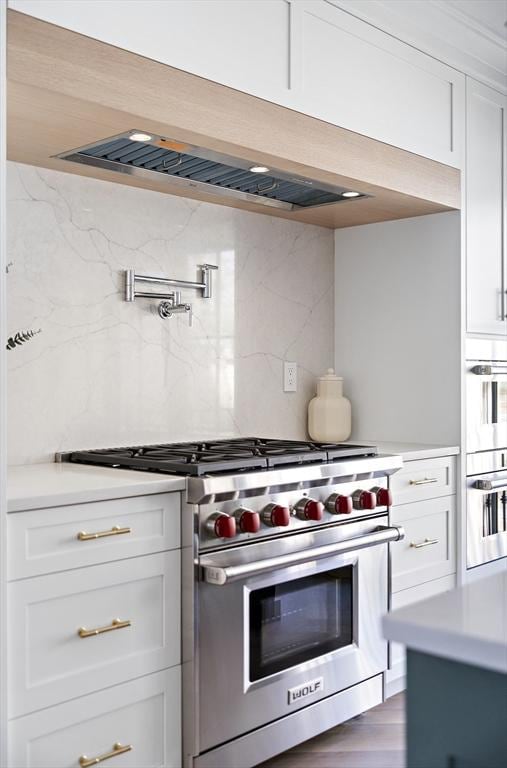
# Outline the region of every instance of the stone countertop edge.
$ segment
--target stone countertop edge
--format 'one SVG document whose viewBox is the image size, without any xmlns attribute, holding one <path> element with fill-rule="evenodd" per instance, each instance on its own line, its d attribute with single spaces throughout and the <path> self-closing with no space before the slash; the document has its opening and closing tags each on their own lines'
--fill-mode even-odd
<svg viewBox="0 0 507 768">
<path fill-rule="evenodd" d="M 460 455 L 460 448 L 456 445 L 449 445 L 425 444 L 396 441 L 370 440 L 365 440 L 349 441 L 372 445 L 377 447 L 380 454 L 393 454 L 400 455 L 404 461 L 409 461 L 442 457 Z"/>
<path fill-rule="evenodd" d="M 394 611 L 383 617 L 382 624 L 385 638 L 402 644 L 409 649 L 490 670 L 507 674 L 507 563 L 504 571 Z"/>
<path fill-rule="evenodd" d="M 183 491 L 187 485 L 185 477 L 106 467 L 47 462 L 49 463 L 9 467 L 7 474 L 7 508 L 9 513 L 106 500 L 161 493 Z"/>
</svg>

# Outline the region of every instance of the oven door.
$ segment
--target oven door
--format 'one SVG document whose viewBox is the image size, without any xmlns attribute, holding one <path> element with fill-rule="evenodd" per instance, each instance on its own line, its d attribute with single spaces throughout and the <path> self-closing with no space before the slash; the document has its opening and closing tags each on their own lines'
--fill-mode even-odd
<svg viewBox="0 0 507 768">
<path fill-rule="evenodd" d="M 336 526 L 206 555 L 200 559 L 202 579 L 198 586 L 198 675 L 199 749 L 200 753 L 382 672 L 387 666 L 387 646 L 381 634 L 380 619 L 387 610 L 387 542 L 404 536 L 401 529 L 386 526 L 387 518 L 380 517 L 369 521 Z"/>
<path fill-rule="evenodd" d="M 507 472 L 503 471 L 468 478 L 467 483 L 467 567 L 471 568 L 507 556 Z"/>
<path fill-rule="evenodd" d="M 468 361 L 467 366 L 467 453 L 507 447 L 507 362 L 503 361 L 487 363 L 483 361 Z"/>
</svg>

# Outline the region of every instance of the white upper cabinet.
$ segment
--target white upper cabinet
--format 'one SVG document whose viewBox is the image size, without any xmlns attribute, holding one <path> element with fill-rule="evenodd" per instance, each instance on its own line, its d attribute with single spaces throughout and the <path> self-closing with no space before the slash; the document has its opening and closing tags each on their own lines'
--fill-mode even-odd
<svg viewBox="0 0 507 768">
<path fill-rule="evenodd" d="M 299 61 L 296 73 L 301 111 L 343 127 L 452 166 L 461 167 L 465 79 L 462 74 L 361 21 L 324 2 L 295 2 L 294 12 Z"/>
<path fill-rule="evenodd" d="M 322 0 L 131 0 L 125 3 L 114 0 L 8 0 L 11 8 L 298 111 L 452 166 L 461 167 L 464 114 L 464 75 Z"/>
<path fill-rule="evenodd" d="M 286 0 L 153 0 L 99 0 L 9 0 L 9 7 L 44 20 L 152 59 L 275 102 L 283 98 L 289 84 L 289 53 L 290 3 Z"/>
<path fill-rule="evenodd" d="M 476 333 L 507 335 L 507 262 L 505 248 L 505 239 L 507 225 L 505 191 L 507 187 L 506 169 L 507 145 L 506 118 L 507 98 L 500 93 L 468 78 L 467 85 L 466 227 L 467 291 L 467 332 Z"/>
</svg>

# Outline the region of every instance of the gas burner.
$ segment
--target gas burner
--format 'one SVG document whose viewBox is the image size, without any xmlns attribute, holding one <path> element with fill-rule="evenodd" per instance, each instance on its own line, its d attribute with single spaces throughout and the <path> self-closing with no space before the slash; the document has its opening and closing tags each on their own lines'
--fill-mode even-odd
<svg viewBox="0 0 507 768">
<path fill-rule="evenodd" d="M 376 447 L 345 443 L 339 444 L 266 438 L 245 437 L 245 438 L 186 442 L 78 451 L 58 457 L 76 463 L 94 464 L 156 472 L 192 476 L 211 475 L 228 472 L 238 472 L 269 469 L 274 467 L 326 462 L 344 458 L 377 455 Z"/>
</svg>

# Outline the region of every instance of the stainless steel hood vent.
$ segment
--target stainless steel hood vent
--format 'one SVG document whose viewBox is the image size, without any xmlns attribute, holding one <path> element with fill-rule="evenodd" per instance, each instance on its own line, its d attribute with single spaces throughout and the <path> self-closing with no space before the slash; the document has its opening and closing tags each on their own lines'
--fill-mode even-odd
<svg viewBox="0 0 507 768">
<path fill-rule="evenodd" d="M 131 130 L 119 135 L 57 155 L 58 158 L 142 178 L 164 178 L 174 187 L 192 189 L 205 193 L 236 198 L 289 211 L 315 207 L 360 199 L 369 196 L 352 190 L 293 175 L 271 168 L 253 172 L 251 167 L 264 168 L 251 162 L 225 155 L 214 151 L 136 130 Z"/>
</svg>

